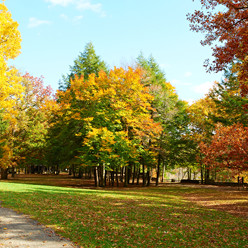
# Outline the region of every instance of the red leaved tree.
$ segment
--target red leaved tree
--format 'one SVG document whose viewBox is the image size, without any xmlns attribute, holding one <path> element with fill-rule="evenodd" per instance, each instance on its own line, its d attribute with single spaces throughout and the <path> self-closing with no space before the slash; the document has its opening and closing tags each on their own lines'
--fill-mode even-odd
<svg viewBox="0 0 248 248">
<path fill-rule="evenodd" d="M 210 168 L 215 168 L 221 170 L 227 168 L 232 169 L 238 172 L 244 171 L 248 169 L 248 127 L 244 127 L 243 125 L 238 123 L 234 125 L 225 127 L 219 124 L 216 127 L 216 132 L 212 139 L 210 144 L 201 143 L 200 146 L 201 151 L 204 155 L 203 163 L 207 165 Z"/>
<path fill-rule="evenodd" d="M 190 27 L 193 31 L 206 33 L 205 39 L 201 41 L 201 45 L 208 45 L 212 46 L 214 60 L 212 64 L 207 59 L 205 65 L 208 69 L 208 71 L 220 71 L 226 68 L 230 63 L 235 62 L 241 89 L 243 95 L 248 95 L 248 4 L 247 0 L 200 0 L 202 5 L 202 10 L 197 10 L 192 14 L 188 14 L 188 19 L 191 23 Z"/>
</svg>

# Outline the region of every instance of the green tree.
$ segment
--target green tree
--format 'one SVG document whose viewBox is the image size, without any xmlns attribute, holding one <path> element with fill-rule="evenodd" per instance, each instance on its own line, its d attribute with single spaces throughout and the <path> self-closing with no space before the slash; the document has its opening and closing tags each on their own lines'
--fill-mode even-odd
<svg viewBox="0 0 248 248">
<path fill-rule="evenodd" d="M 221 123 L 226 126 L 229 126 L 237 123 L 241 123 L 246 126 L 248 125 L 247 114 L 248 101 L 247 97 L 242 96 L 240 86 L 238 79 L 237 74 L 232 71 L 232 69 L 225 70 L 225 78 L 221 83 L 217 82 L 214 87 L 214 88 L 210 90 L 209 95 L 210 99 L 212 99 L 215 104 L 215 111 L 210 114 L 210 118 L 216 123 Z"/>
<path fill-rule="evenodd" d="M 129 180 L 127 176 L 135 162 L 139 162 L 137 151 L 144 141 L 150 139 L 157 134 L 161 130 L 160 125 L 154 122 L 150 117 L 149 109 L 151 108 L 150 102 L 154 98 L 148 93 L 149 89 L 141 83 L 142 73 L 140 69 L 133 70 L 131 67 L 127 70 L 115 68 L 107 74 L 101 70 L 98 76 L 91 74 L 87 80 L 82 77 L 77 76 L 71 82 L 71 87 L 65 91 L 59 91 L 58 94 L 60 108 L 58 121 L 64 123 L 63 128 L 60 132 L 59 138 L 63 139 L 67 136 L 67 142 L 72 143 L 68 152 L 73 156 L 68 156 L 67 161 L 68 164 L 76 164 L 80 166 L 95 167 L 96 185 L 104 186 L 105 173 L 106 169 L 112 173 L 117 174 L 123 167 L 125 172 L 125 181 L 127 184 Z M 60 125 L 60 123 L 55 123 L 55 127 Z M 72 138 L 67 135 L 75 135 Z"/>
<path fill-rule="evenodd" d="M 97 76 L 98 76 L 99 71 L 104 70 L 102 71 L 108 72 L 108 68 L 106 64 L 103 60 L 101 60 L 99 56 L 97 56 L 94 48 L 92 43 L 90 42 L 86 44 L 83 54 L 81 52 L 76 60 L 74 60 L 74 65 L 70 67 L 70 71 L 69 75 L 63 76 L 62 82 L 61 80 L 59 84 L 59 89 L 62 90 L 66 90 L 69 86 L 70 88 L 70 81 L 75 79 L 75 74 L 79 77 L 83 76 L 86 79 L 88 79 L 89 75 L 93 73 Z"/>
<path fill-rule="evenodd" d="M 163 172 L 166 167 L 173 167 L 178 164 L 188 160 L 189 154 L 192 158 L 192 143 L 190 146 L 191 141 L 185 138 L 185 135 L 188 129 L 189 119 L 186 112 L 187 104 L 186 102 L 180 100 L 174 88 L 170 83 L 166 81 L 165 74 L 160 68 L 152 55 L 147 59 L 141 54 L 137 59 L 137 65 L 144 70 L 143 83 L 148 87 L 150 92 L 154 97 L 152 104 L 151 116 L 156 122 L 161 123 L 163 130 L 157 138 L 156 144 L 151 144 L 150 149 L 152 149 L 152 145 L 158 151 L 157 166 L 157 179 L 156 184 L 158 184 L 160 173 L 161 175 L 161 167 L 163 164 Z"/>
<path fill-rule="evenodd" d="M 164 85 L 166 82 L 165 73 L 162 71 L 152 55 L 150 55 L 148 59 L 145 58 L 142 53 L 138 56 L 137 60 L 137 64 L 143 69 L 145 73 L 144 78 L 146 81 L 144 82 L 147 82 L 147 85 Z"/>
<path fill-rule="evenodd" d="M 20 98 L 16 99 L 16 103 L 14 107 L 14 112 L 16 121 L 8 127 L 8 141 L 13 150 L 12 167 L 21 165 L 31 167 L 33 172 L 34 166 L 42 164 L 44 153 L 45 141 L 45 137 L 49 126 L 48 121 L 50 117 L 48 116 L 50 115 L 48 106 L 49 101 L 53 101 L 52 95 L 52 91 L 50 87 L 44 87 L 42 78 L 37 78 L 30 75 L 27 73 L 22 77 L 22 81 L 21 83 L 24 89 L 22 96 Z"/>
</svg>

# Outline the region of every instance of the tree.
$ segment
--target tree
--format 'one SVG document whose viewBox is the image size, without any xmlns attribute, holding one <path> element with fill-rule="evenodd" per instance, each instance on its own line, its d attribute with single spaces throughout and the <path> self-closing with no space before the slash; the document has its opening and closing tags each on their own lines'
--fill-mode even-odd
<svg viewBox="0 0 248 248">
<path fill-rule="evenodd" d="M 17 29 L 18 27 L 18 23 L 12 20 L 11 13 L 10 13 L 7 8 L 4 3 L 0 3 L 0 25 L 1 29 L 0 46 L 0 52 L 1 56 L 5 61 L 9 59 L 13 59 L 19 55 L 21 46 L 20 44 L 21 38 L 20 33 Z"/>
<path fill-rule="evenodd" d="M 0 109 L 3 120 L 7 120 L 9 125 L 9 126 L 15 122 L 15 113 L 13 107 L 15 105 L 15 101 L 20 95 L 23 89 L 20 83 L 21 79 L 20 75 L 15 68 L 8 67 L 7 63 L 9 59 L 13 59 L 18 56 L 20 52 L 21 44 L 20 45 L 21 39 L 20 33 L 18 30 L 18 23 L 13 20 L 10 13 L 4 3 L 0 3 L 0 55 L 0 90 L 1 88 L 0 97 Z M 0 163 L 1 171 L 1 178 L 6 180 L 7 176 L 7 170 L 8 164 L 12 157 L 13 152 L 11 148 L 8 143 L 8 138 L 6 137 L 6 133 L 2 132 L 1 136 L 4 136 L 4 145 L 1 150 L 2 150 L 2 155 Z M 5 132 L 9 129 L 5 128 Z"/>
<path fill-rule="evenodd" d="M 182 165 L 188 158 L 192 160 L 192 156 L 189 155 L 192 153 L 192 146 L 188 143 L 193 143 L 184 137 L 187 132 L 189 119 L 186 112 L 187 104 L 186 102 L 180 100 L 173 86 L 168 82 L 166 80 L 164 72 L 160 69 L 154 58 L 151 56 L 147 59 L 141 54 L 137 59 L 137 63 L 144 71 L 143 79 L 142 81 L 149 89 L 150 94 L 154 96 L 154 98 L 151 104 L 153 108 L 151 112 L 151 117 L 156 122 L 161 123 L 163 129 L 157 138 L 155 144 L 150 144 L 150 149 L 153 145 L 158 152 L 157 163 L 157 176 L 156 183 L 158 186 L 159 178 L 161 171 L 161 165 L 163 165 L 163 171 L 165 171 L 165 167 L 173 167 L 178 164 Z"/>
<path fill-rule="evenodd" d="M 83 76 L 86 80 L 88 79 L 89 75 L 93 73 L 96 75 L 102 70 L 106 72 L 108 71 L 106 63 L 100 59 L 100 57 L 96 55 L 95 50 L 92 43 L 90 42 L 88 43 L 87 43 L 85 47 L 84 52 L 79 54 L 78 58 L 74 61 L 74 65 L 70 67 L 70 73 L 66 76 L 64 76 L 59 86 L 60 90 L 66 90 L 70 85 L 70 81 L 75 78 L 76 74 L 79 77 Z"/>
<path fill-rule="evenodd" d="M 205 64 L 208 68 L 209 71 L 220 71 L 228 67 L 230 63 L 235 62 L 236 64 L 236 70 L 238 73 L 238 78 L 243 96 L 248 94 L 248 51 L 248 8 L 247 1 L 241 0 L 201 0 L 202 8 L 204 10 L 197 10 L 192 14 L 188 14 L 188 19 L 191 23 L 191 30 L 198 32 L 206 33 L 205 40 L 201 41 L 202 45 L 211 45 L 215 59 L 211 65 L 208 59 Z"/>
<path fill-rule="evenodd" d="M 225 74 L 225 78 L 221 83 L 216 82 L 214 86 L 208 94 L 209 98 L 214 102 L 215 106 L 215 111 L 212 111 L 209 116 L 213 121 L 215 123 L 221 123 L 225 126 L 229 126 L 237 123 L 241 123 L 246 126 L 248 125 L 247 115 L 247 111 L 248 101 L 247 97 L 242 96 L 239 82 L 236 74 L 231 71 L 233 70 L 226 70 Z"/>
<path fill-rule="evenodd" d="M 0 107 L 1 109 L 9 107 L 13 104 L 12 98 L 21 92 L 21 88 L 19 84 L 20 78 L 16 72 L 15 68 L 10 68 L 7 66 L 7 62 L 9 59 L 13 59 L 19 55 L 21 46 L 20 44 L 21 40 L 20 33 L 17 28 L 18 28 L 18 23 L 12 20 L 11 14 L 8 10 L 4 3 L 0 3 L 0 28 L 1 32 L 0 39 L 0 86 L 1 90 L 0 99 Z"/>
<path fill-rule="evenodd" d="M 134 163 L 139 163 L 138 151 L 140 146 L 145 150 L 144 143 L 156 136 L 161 130 L 160 124 L 155 122 L 150 118 L 151 102 L 153 98 L 149 93 L 147 88 L 141 82 L 143 72 L 139 69 L 134 70 L 130 68 L 126 71 L 121 68 L 115 68 L 107 74 L 103 71 L 99 72 L 99 77 L 92 73 L 87 80 L 82 77 L 75 76 L 75 80 L 71 80 L 71 86 L 65 91 L 58 91 L 58 97 L 61 111 L 58 115 L 62 116 L 67 130 L 72 124 L 74 128 L 70 129 L 75 137 L 73 140 L 77 139 L 82 141 L 77 143 L 70 159 L 69 163 L 79 164 L 87 166 L 93 166 L 99 172 L 100 178 L 100 185 L 104 186 L 104 174 L 106 169 L 117 172 L 124 167 L 126 177 L 128 171 Z"/>
<path fill-rule="evenodd" d="M 34 170 L 34 165 L 41 165 L 43 161 L 45 141 L 45 136 L 47 132 L 49 125 L 51 102 L 55 102 L 54 101 L 51 95 L 52 92 L 50 86 L 44 88 L 42 78 L 37 78 L 33 77 L 26 73 L 22 78 L 22 82 L 21 83 L 24 90 L 22 94 L 17 98 L 16 96 L 12 111 L 9 113 L 11 118 L 8 118 L 8 126 L 4 129 L 4 133 L 0 136 L 4 136 L 4 151 L 6 151 L 6 157 L 4 154 L 1 163 L 3 168 L 5 163 L 5 169 L 8 167 L 12 167 L 13 172 L 15 167 L 29 167 L 29 172 L 31 166 Z"/>
<path fill-rule="evenodd" d="M 137 61 L 137 63 L 139 67 L 140 67 L 144 70 L 145 74 L 143 77 L 144 83 L 144 84 L 150 85 L 159 85 L 161 86 L 166 84 L 166 82 L 165 73 L 162 71 L 152 55 L 147 59 L 144 57 L 142 53 L 138 56 Z"/>
<path fill-rule="evenodd" d="M 189 125 L 189 131 L 186 135 L 187 139 L 191 140 L 193 143 L 193 147 L 195 147 L 194 152 L 194 162 L 198 161 L 201 156 L 200 148 L 199 146 L 202 141 L 207 144 L 211 141 L 214 130 L 214 122 L 210 117 L 215 111 L 215 105 L 213 101 L 207 96 L 206 97 L 195 102 L 187 109 L 188 115 L 190 120 Z M 207 182 L 210 178 L 210 172 L 209 168 L 205 167 L 204 163 L 200 163 L 201 173 L 201 180 Z"/>
<path fill-rule="evenodd" d="M 27 73 L 22 77 L 22 85 L 24 89 L 22 96 L 16 102 L 15 108 L 17 122 L 11 126 L 11 128 L 9 136 L 13 138 L 13 144 L 14 154 L 17 161 L 21 161 L 25 166 L 32 167 L 32 172 L 34 172 L 34 165 L 41 165 L 44 160 L 45 137 L 47 133 L 49 127 L 50 111 L 51 105 L 53 105 L 54 100 L 52 94 L 52 90 L 50 86 L 45 87 L 43 83 L 43 78 L 34 77 Z"/>
<path fill-rule="evenodd" d="M 225 127 L 220 124 L 216 125 L 215 133 L 212 139 L 210 144 L 202 143 L 200 144 L 201 151 L 204 155 L 203 162 L 210 168 L 214 168 L 218 170 L 223 170 L 221 169 L 229 168 L 239 173 L 248 169 L 248 162 L 247 164 L 248 158 L 248 128 L 243 126 L 243 125 L 238 123 L 231 126 Z"/>
</svg>

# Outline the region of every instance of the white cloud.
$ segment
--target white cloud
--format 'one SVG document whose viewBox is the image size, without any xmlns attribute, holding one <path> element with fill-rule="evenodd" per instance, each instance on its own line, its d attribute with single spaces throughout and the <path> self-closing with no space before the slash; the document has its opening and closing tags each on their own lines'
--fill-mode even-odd
<svg viewBox="0 0 248 248">
<path fill-rule="evenodd" d="M 29 22 L 28 26 L 29 28 L 33 28 L 38 26 L 46 24 L 50 24 L 52 22 L 45 20 L 40 20 L 34 17 L 30 17 L 32 18 L 29 18 Z"/>
<path fill-rule="evenodd" d="M 191 72 L 187 72 L 183 75 L 186 77 L 188 77 L 192 76 L 192 73 Z"/>
<path fill-rule="evenodd" d="M 66 7 L 69 5 L 73 5 L 79 10 L 90 10 L 94 12 L 99 13 L 103 16 L 105 16 L 105 14 L 103 10 L 102 9 L 102 4 L 100 3 L 93 4 L 91 1 L 92 0 L 44 0 L 47 2 L 52 4 L 53 5 L 59 5 L 65 7 Z"/>
<path fill-rule="evenodd" d="M 214 81 L 211 82 L 209 81 L 206 82 L 201 84 L 193 87 L 193 91 L 196 93 L 203 94 L 207 94 L 212 87 L 213 87 L 214 83 Z"/>
</svg>

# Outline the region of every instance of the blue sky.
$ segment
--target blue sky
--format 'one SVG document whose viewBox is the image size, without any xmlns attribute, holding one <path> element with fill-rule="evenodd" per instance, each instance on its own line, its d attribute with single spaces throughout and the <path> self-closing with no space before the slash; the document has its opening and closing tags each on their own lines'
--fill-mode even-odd
<svg viewBox="0 0 248 248">
<path fill-rule="evenodd" d="M 199 1 L 185 0 L 68 0 L 6 0 L 5 3 L 12 15 L 13 19 L 17 21 L 22 35 L 22 54 L 12 62 L 22 73 L 28 72 L 34 76 L 39 76 L 43 75 L 45 84 L 49 84 L 57 90 L 59 80 L 69 72 L 69 68 L 88 42 L 92 42 L 98 55 L 112 68 L 116 66 L 132 65 L 141 51 L 147 58 L 151 53 L 166 75 L 166 79 L 174 85 L 180 98 L 189 102 L 202 98 L 214 81 L 220 81 L 222 74 L 207 74 L 203 65 L 205 59 L 210 58 L 212 53 L 210 47 L 201 47 L 200 42 L 203 36 L 190 31 L 188 22 L 186 18 L 186 14 L 200 8 Z"/>
</svg>

